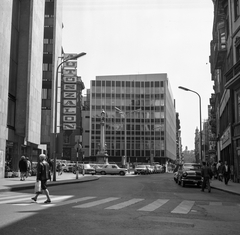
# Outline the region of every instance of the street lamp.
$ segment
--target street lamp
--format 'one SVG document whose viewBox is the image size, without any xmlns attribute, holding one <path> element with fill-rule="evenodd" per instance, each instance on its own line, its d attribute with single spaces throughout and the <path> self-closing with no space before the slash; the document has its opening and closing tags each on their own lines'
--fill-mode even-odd
<svg viewBox="0 0 240 235">
<path fill-rule="evenodd" d="M 127 161 L 127 126 L 126 128 L 127 121 L 126 112 L 123 111 L 117 107 L 115 107 L 115 110 L 121 114 L 125 115 L 124 116 L 124 142 L 125 150 L 124 155 L 125 153 L 125 158 Z M 138 110 L 134 110 L 127 113 L 138 112 L 142 110 L 140 109 L 136 109 Z M 130 156 L 129 158 L 129 167 L 130 165 Z"/>
<path fill-rule="evenodd" d="M 180 86 L 178 88 L 183 90 L 185 91 L 189 91 L 194 93 L 198 95 L 199 99 L 199 107 L 200 123 L 200 128 L 199 143 L 200 141 L 199 145 L 200 157 L 201 161 L 205 160 L 202 158 L 202 125 L 201 110 L 201 97 L 197 92 L 187 88 Z"/>
<path fill-rule="evenodd" d="M 60 63 L 57 67 L 56 71 L 55 88 L 56 89 L 55 94 L 55 101 L 54 99 L 55 105 L 55 114 L 53 136 L 53 157 L 54 161 L 53 166 L 53 181 L 56 181 L 56 149 L 57 135 L 57 106 L 58 88 L 58 71 L 61 65 L 66 62 L 70 60 L 75 60 L 87 54 L 84 52 L 83 52 L 71 57 L 68 57 Z"/>
</svg>

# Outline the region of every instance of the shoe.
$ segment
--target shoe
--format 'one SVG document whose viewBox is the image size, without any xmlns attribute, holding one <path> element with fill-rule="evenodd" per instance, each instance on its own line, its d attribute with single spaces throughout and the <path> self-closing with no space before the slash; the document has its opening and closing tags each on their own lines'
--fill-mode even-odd
<svg viewBox="0 0 240 235">
<path fill-rule="evenodd" d="M 209 190 L 208 193 L 211 193 L 211 190 Z"/>
<path fill-rule="evenodd" d="M 46 204 L 51 203 L 51 200 L 46 200 L 44 203 Z"/>
<path fill-rule="evenodd" d="M 32 200 L 36 202 L 38 200 L 34 197 L 30 199 L 32 199 Z"/>
</svg>

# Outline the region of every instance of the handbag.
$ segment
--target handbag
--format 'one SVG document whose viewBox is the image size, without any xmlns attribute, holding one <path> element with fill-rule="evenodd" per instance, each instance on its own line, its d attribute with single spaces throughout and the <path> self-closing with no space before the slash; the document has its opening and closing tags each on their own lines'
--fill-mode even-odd
<svg viewBox="0 0 240 235">
<path fill-rule="evenodd" d="M 42 193 L 41 185 L 41 181 L 37 181 L 39 182 L 35 182 L 34 194 L 35 193 Z"/>
</svg>

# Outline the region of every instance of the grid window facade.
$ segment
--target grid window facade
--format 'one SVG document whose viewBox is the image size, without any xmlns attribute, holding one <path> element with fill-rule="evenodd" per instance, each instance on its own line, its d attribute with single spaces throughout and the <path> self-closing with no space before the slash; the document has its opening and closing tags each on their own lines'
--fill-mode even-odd
<svg viewBox="0 0 240 235">
<path fill-rule="evenodd" d="M 115 159 L 115 162 L 121 161 L 121 157 L 125 155 L 125 114 L 126 116 L 127 155 L 128 161 L 130 156 L 130 162 L 145 162 L 151 158 L 155 162 L 158 158 L 165 157 L 166 125 L 165 117 L 166 104 L 165 99 L 166 95 L 165 93 L 166 81 L 157 80 L 149 81 L 133 81 L 117 79 L 112 79 L 101 77 L 101 80 L 91 81 L 91 126 L 92 126 L 90 138 L 91 146 L 90 156 L 95 156 L 98 154 L 100 143 L 101 127 L 100 129 L 101 115 L 101 111 L 104 110 L 106 114 L 105 117 L 105 142 L 107 145 L 107 152 L 111 160 Z M 116 111 L 115 107 L 123 111 L 122 115 Z"/>
</svg>

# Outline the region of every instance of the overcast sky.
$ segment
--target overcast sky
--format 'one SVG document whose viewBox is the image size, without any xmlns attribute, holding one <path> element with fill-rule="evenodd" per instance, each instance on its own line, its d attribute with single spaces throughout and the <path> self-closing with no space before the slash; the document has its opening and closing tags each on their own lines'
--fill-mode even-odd
<svg viewBox="0 0 240 235">
<path fill-rule="evenodd" d="M 87 55 L 78 59 L 78 75 L 81 76 L 86 88 L 90 88 L 90 80 L 95 80 L 96 76 L 107 75 L 147 74 L 156 73 L 167 73 L 176 103 L 176 111 L 180 116 L 183 150 L 187 146 L 189 150 L 193 150 L 195 129 L 200 126 L 199 109 L 199 99 L 196 94 L 178 89 L 178 86 L 184 86 L 199 93 L 202 100 L 202 121 L 208 117 L 209 98 L 213 92 L 213 83 L 211 79 L 209 59 L 210 51 L 210 42 L 212 38 L 213 12 L 213 4 L 211 0 L 90 0 L 63 0 L 63 48 L 66 53 L 75 53 L 86 52 Z"/>
</svg>

